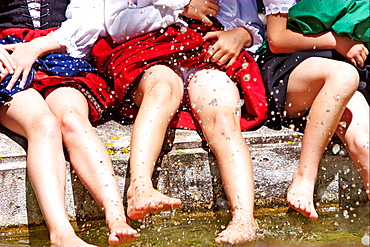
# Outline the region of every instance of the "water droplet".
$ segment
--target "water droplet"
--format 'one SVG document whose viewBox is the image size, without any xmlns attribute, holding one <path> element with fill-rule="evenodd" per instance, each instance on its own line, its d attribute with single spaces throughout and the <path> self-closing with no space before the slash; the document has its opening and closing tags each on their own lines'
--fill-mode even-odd
<svg viewBox="0 0 370 247">
<path fill-rule="evenodd" d="M 338 125 L 343 128 L 346 128 L 347 127 L 347 123 L 345 121 L 341 121 L 341 123 L 340 121 Z"/>
<path fill-rule="evenodd" d="M 209 104 L 211 106 L 217 106 L 218 104 L 217 99 L 213 98 Z"/>
<path fill-rule="evenodd" d="M 238 102 L 237 106 L 240 107 L 242 107 L 244 104 L 244 99 L 240 99 Z"/>
<path fill-rule="evenodd" d="M 186 33 L 187 32 L 187 28 L 185 27 L 181 27 L 180 30 L 181 33 Z"/>
<path fill-rule="evenodd" d="M 251 75 L 249 74 L 245 74 L 247 75 L 244 75 L 243 79 L 246 81 L 249 81 L 251 79 Z"/>
<path fill-rule="evenodd" d="M 333 148 L 330 150 L 334 153 L 332 154 L 336 154 L 339 153 L 340 149 L 340 145 L 338 144 L 334 144 Z"/>
<path fill-rule="evenodd" d="M 343 149 L 339 151 L 339 155 L 342 156 L 346 156 L 347 154 L 347 150 L 345 149 Z"/>
</svg>

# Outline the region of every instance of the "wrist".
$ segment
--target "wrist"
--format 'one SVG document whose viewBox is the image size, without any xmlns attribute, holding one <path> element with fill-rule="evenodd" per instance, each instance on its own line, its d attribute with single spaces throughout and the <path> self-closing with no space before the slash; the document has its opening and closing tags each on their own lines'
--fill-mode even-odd
<svg viewBox="0 0 370 247">
<path fill-rule="evenodd" d="M 65 52 L 66 49 L 58 43 L 54 37 L 50 35 L 40 37 L 30 41 L 30 46 L 31 44 L 32 49 L 38 57 L 38 58 L 45 55 L 55 52 L 59 52 L 61 53 Z"/>
<path fill-rule="evenodd" d="M 239 36 L 243 42 L 244 46 L 245 47 L 249 47 L 253 44 L 253 40 L 252 36 L 248 30 L 244 27 L 238 27 L 234 30 L 237 30 L 238 34 L 238 38 Z"/>
</svg>

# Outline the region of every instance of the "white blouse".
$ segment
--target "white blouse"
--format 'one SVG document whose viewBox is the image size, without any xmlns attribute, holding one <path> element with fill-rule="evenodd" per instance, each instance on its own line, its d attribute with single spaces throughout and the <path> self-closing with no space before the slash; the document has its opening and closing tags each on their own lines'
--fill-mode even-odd
<svg viewBox="0 0 370 247">
<path fill-rule="evenodd" d="M 40 28 L 40 12 L 41 12 L 40 8 L 41 4 L 41 0 L 27 0 L 28 7 L 30 15 L 32 19 L 33 24 L 35 28 Z"/>
<path fill-rule="evenodd" d="M 297 1 L 295 0 L 263 0 L 263 1 L 265 8 L 265 14 L 268 15 L 280 13 L 284 13 L 284 14 L 288 13 L 289 9 L 297 3 Z"/>
<path fill-rule="evenodd" d="M 51 33 L 60 45 L 65 46 L 69 55 L 78 58 L 86 58 L 89 54 L 92 47 L 99 37 L 107 35 L 104 24 L 104 0 L 71 0 L 71 1 L 66 10 L 66 16 L 67 20 L 63 22 L 60 28 Z"/>
<path fill-rule="evenodd" d="M 67 51 L 71 56 L 83 58 L 88 56 L 93 45 L 100 36 L 111 36 L 114 42 L 120 43 L 148 32 L 175 24 L 186 26 L 185 22 L 181 20 L 180 15 L 190 0 L 134 0 L 130 1 L 126 0 L 72 0 L 67 9 L 66 14 L 67 20 L 63 22 L 61 27 L 52 34 L 60 44 L 67 47 Z M 263 40 L 260 30 L 264 27 L 256 22 L 259 21 L 256 11 L 252 11 L 251 5 L 253 1 L 228 0 L 226 1 L 218 1 L 221 9 L 217 16 L 221 23 L 228 29 L 233 29 L 237 27 L 245 27 L 252 34 L 254 43 L 252 47 L 248 48 L 252 52 L 257 51 Z M 237 11 L 239 7 L 244 11 Z"/>
</svg>

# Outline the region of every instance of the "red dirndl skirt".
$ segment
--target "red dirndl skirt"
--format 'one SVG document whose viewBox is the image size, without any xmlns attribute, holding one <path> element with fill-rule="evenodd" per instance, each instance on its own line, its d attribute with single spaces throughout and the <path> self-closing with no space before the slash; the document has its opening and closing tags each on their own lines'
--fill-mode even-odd
<svg viewBox="0 0 370 247">
<path fill-rule="evenodd" d="M 37 71 L 36 76 L 28 88 L 33 88 L 43 94 L 48 89 L 53 88 L 64 87 L 66 86 L 75 88 L 81 91 L 86 98 L 89 106 L 89 119 L 93 122 L 101 118 L 108 108 L 112 107 L 114 103 L 114 99 L 112 97 L 109 89 L 105 80 L 96 74 L 89 72 L 78 73 L 77 75 L 72 77 L 64 76 L 52 75 L 46 72 L 41 71 Z M 19 28 L 11 28 L 9 29 L 0 29 L 0 38 L 3 38 L 7 36 L 11 36 L 22 40 L 29 41 L 41 36 L 45 36 L 58 28 L 51 28 L 46 30 Z"/>
<path fill-rule="evenodd" d="M 216 40 L 204 41 L 203 33 L 216 30 L 202 25 L 197 25 L 196 27 L 192 26 L 186 29 L 175 26 L 170 26 L 164 29 L 154 31 L 128 41 L 122 44 L 116 44 L 109 38 L 100 39 L 94 47 L 92 51 L 92 57 L 99 72 L 104 73 L 109 78 L 113 80 L 113 88 L 117 107 L 121 104 L 119 112 L 125 117 L 134 118 L 139 108 L 133 108 L 124 104 L 125 98 L 125 93 L 130 84 L 134 82 L 141 74 L 144 70 L 156 64 L 160 64 L 168 60 L 176 61 L 179 65 L 189 68 L 200 68 L 210 63 L 204 61 L 204 57 L 208 49 L 208 46 L 214 44 Z M 263 123 L 267 116 L 267 104 L 264 85 L 257 65 L 252 56 L 248 52 L 242 51 L 237 60 L 229 69 L 219 68 L 225 71 L 230 78 L 238 84 L 241 89 L 245 104 L 242 110 L 240 124 L 242 130 L 247 130 L 258 127 Z M 191 112 L 187 111 L 179 111 L 170 124 L 170 127 L 189 129 L 200 129 L 199 124 Z"/>
</svg>

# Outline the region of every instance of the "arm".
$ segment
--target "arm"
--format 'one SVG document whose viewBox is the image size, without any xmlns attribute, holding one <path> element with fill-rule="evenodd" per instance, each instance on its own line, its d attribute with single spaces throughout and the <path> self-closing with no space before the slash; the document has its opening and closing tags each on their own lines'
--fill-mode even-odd
<svg viewBox="0 0 370 247">
<path fill-rule="evenodd" d="M 287 29 L 287 14 L 272 14 L 267 16 L 267 33 L 270 50 L 275 53 L 293 53 L 297 51 L 312 50 L 316 49 L 320 50 L 327 49 L 335 49 L 343 56 L 355 65 L 363 66 L 368 54 L 368 51 L 362 43 L 345 36 L 338 35 L 332 32 L 325 32 L 318 34 L 305 34 Z"/>
<path fill-rule="evenodd" d="M 67 20 L 63 22 L 60 28 L 51 34 L 61 46 L 65 47 L 68 54 L 73 57 L 80 58 L 86 58 L 89 54 L 92 47 L 100 36 L 106 36 L 106 32 L 104 24 L 104 0 L 72 0 L 67 9 L 66 14 Z"/>
<path fill-rule="evenodd" d="M 62 53 L 66 51 L 66 48 L 60 45 L 52 35 L 40 37 L 29 42 L 6 45 L 4 45 L 5 49 L 12 52 L 10 56 L 11 61 L 13 61 L 15 69 L 7 74 L 13 74 L 13 75 L 7 86 L 6 90 L 11 90 L 11 89 L 19 78 L 22 77 L 20 84 L 21 89 L 25 85 L 32 66 L 35 61 L 42 56 L 50 53 L 55 52 Z"/>
<path fill-rule="evenodd" d="M 327 32 L 319 35 L 307 35 L 287 29 L 287 14 L 282 14 L 281 13 L 277 14 L 267 15 L 267 35 L 271 51 L 275 53 L 293 53 L 297 51 L 305 50 L 322 49 L 335 49 L 336 45 L 336 41 L 334 36 L 331 32 Z"/>
</svg>

